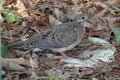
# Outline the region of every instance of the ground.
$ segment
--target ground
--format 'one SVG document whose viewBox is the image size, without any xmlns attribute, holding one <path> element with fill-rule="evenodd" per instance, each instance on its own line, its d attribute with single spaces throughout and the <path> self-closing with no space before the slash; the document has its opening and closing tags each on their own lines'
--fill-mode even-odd
<svg viewBox="0 0 120 80">
<path fill-rule="evenodd" d="M 106 48 L 103 44 L 90 42 L 88 37 L 91 37 L 101 39 L 106 41 L 110 43 L 109 49 L 113 48 L 113 46 L 116 50 L 113 56 L 111 56 L 115 59 L 110 62 L 106 62 L 99 60 L 100 64 L 97 65 L 93 67 L 64 67 L 64 65 L 68 63 L 60 60 L 63 60 L 59 53 L 52 52 L 48 50 L 45 50 L 41 52 L 34 52 L 33 49 L 23 50 L 10 49 L 9 51 L 2 60 L 2 76 L 3 80 L 40 80 L 60 80 L 58 79 L 65 80 L 115 80 L 119 80 L 120 78 L 120 44 L 120 40 L 119 36 L 120 32 L 119 30 L 120 26 L 120 1 L 118 0 L 64 0 L 31 0 L 33 1 L 25 0 L 7 0 L 5 1 L 3 0 L 3 5 L 1 1 L 0 10 L 7 9 L 11 11 L 7 12 L 0 12 L 1 16 L 0 23 L 0 27 L 1 33 L 2 43 L 7 46 L 9 44 L 27 39 L 28 39 L 34 35 L 39 33 L 45 29 L 55 25 L 62 24 L 73 21 L 73 19 L 76 13 L 80 11 L 84 14 L 86 14 L 93 23 L 93 26 L 85 24 L 88 26 L 83 39 L 81 43 L 73 49 L 68 51 L 64 52 L 67 56 L 72 57 L 72 58 L 82 60 L 91 59 L 91 55 L 86 58 L 78 55 L 82 54 L 85 51 L 94 51 L 100 49 L 102 49 L 101 50 Z M 14 14 L 13 13 L 18 15 L 13 20 L 8 16 L 12 14 Z M 100 53 L 95 53 L 98 54 Z"/>
</svg>

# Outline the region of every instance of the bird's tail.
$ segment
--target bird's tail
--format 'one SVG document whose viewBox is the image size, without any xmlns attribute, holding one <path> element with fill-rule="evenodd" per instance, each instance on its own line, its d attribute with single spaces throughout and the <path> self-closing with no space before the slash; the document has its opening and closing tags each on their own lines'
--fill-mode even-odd
<svg viewBox="0 0 120 80">
<path fill-rule="evenodd" d="M 20 49 L 24 47 L 25 47 L 24 43 L 25 42 L 22 41 L 18 42 L 7 45 L 8 48 L 13 49 Z"/>
</svg>

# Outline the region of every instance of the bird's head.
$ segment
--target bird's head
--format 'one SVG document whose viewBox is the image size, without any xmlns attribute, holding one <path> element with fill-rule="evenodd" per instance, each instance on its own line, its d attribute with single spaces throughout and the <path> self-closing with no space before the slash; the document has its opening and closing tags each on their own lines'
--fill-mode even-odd
<svg viewBox="0 0 120 80">
<path fill-rule="evenodd" d="M 92 21 L 87 18 L 89 17 L 81 12 L 80 12 L 78 13 L 77 13 L 73 21 L 78 22 L 85 24 L 87 23 L 92 24 Z"/>
</svg>

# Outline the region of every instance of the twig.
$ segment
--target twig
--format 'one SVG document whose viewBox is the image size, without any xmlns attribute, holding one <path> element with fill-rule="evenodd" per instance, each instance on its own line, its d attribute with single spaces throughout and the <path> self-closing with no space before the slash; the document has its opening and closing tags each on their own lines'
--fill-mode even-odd
<svg viewBox="0 0 120 80">
<path fill-rule="evenodd" d="M 3 58 L 2 61 L 2 66 L 5 66 L 11 62 L 23 65 L 34 67 L 38 67 L 38 66 L 32 59 L 28 60 L 23 58 L 16 58 L 12 59 L 8 58 Z"/>
</svg>

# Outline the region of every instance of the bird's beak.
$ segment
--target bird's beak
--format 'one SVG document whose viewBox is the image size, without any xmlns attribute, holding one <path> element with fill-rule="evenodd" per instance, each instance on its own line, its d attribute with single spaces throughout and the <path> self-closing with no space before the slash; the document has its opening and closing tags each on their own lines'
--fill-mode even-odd
<svg viewBox="0 0 120 80">
<path fill-rule="evenodd" d="M 89 24 L 93 24 L 93 22 L 87 19 L 86 18 L 86 22 L 91 23 Z"/>
</svg>

